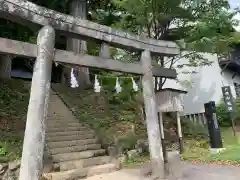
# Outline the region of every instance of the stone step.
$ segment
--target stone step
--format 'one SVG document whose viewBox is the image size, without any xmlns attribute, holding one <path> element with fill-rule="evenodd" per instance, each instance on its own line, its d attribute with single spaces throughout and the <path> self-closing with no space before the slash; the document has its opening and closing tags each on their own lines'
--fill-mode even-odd
<svg viewBox="0 0 240 180">
<path fill-rule="evenodd" d="M 71 120 L 76 122 L 76 118 L 75 120 L 74 115 L 68 112 L 69 113 L 65 112 L 61 112 L 61 113 L 48 114 L 47 117 L 47 119 L 54 120 L 54 119 L 58 119 L 62 120 L 67 121 Z M 49 110 L 50 112 L 50 109 Z"/>
<path fill-rule="evenodd" d="M 91 150 L 79 152 L 75 152 L 59 154 L 52 155 L 53 161 L 53 162 L 57 163 L 66 161 L 70 161 L 84 159 L 90 158 L 103 155 L 107 152 L 106 151 L 105 149 L 99 149 L 97 150 Z"/>
<path fill-rule="evenodd" d="M 64 105 L 59 106 L 59 104 L 62 102 L 59 102 L 55 104 L 49 104 L 49 108 L 48 112 L 47 117 L 58 117 L 65 116 L 74 117 L 73 113 Z M 61 111 L 58 110 L 60 109 Z"/>
<path fill-rule="evenodd" d="M 49 128 L 54 128 L 69 127 L 81 127 L 86 128 L 86 127 L 77 122 L 65 122 L 51 121 L 53 122 L 48 122 L 47 124 L 47 128 L 51 129 Z"/>
<path fill-rule="evenodd" d="M 64 141 L 79 140 L 91 139 L 95 138 L 95 135 L 92 133 L 84 133 L 84 132 L 80 135 L 73 135 L 67 136 L 69 135 L 63 136 L 48 136 L 47 134 L 47 138 L 46 138 L 48 142 L 53 142 Z"/>
<path fill-rule="evenodd" d="M 88 145 L 76 146 L 67 147 L 59 148 L 55 148 L 49 149 L 49 150 L 52 156 L 53 155 L 66 153 L 75 152 L 79 152 L 89 150 L 94 150 L 101 149 L 101 145 L 99 144 L 86 144 Z"/>
<path fill-rule="evenodd" d="M 77 146 L 81 146 L 89 144 L 95 144 L 97 143 L 97 139 L 95 138 L 92 139 L 81 140 L 77 140 L 66 141 L 56 142 L 48 142 L 47 144 L 49 148 L 49 149 L 60 148 L 66 147 Z"/>
<path fill-rule="evenodd" d="M 79 126 L 73 127 L 64 126 L 56 127 L 47 127 L 47 133 L 50 132 L 61 132 L 66 131 L 64 132 L 69 131 L 84 131 L 88 132 L 89 130 L 89 129 L 80 125 Z"/>
<path fill-rule="evenodd" d="M 74 119 L 74 115 L 70 112 L 69 111 L 68 109 L 64 110 L 63 112 L 62 108 L 63 109 L 62 107 L 58 107 L 61 109 L 61 113 L 60 112 L 56 113 L 48 113 L 47 118 L 60 118 L 69 117 Z M 51 108 L 50 107 L 49 111 L 53 111 L 55 110 L 51 110 Z"/>
<path fill-rule="evenodd" d="M 61 162 L 59 163 L 60 171 L 65 171 L 75 169 L 85 168 L 87 167 L 94 166 L 98 165 L 107 164 L 111 162 L 111 157 L 109 156 L 98 156 L 100 157 L 96 157 L 85 159 L 80 160 L 65 162 Z"/>
<path fill-rule="evenodd" d="M 59 172 L 53 173 L 48 173 L 43 175 L 46 180 L 68 180 L 72 179 L 76 180 L 84 178 L 91 176 L 97 175 L 105 173 L 109 173 L 118 170 L 118 166 L 115 164 L 103 164 L 105 165 L 100 165 L 87 168 L 76 169 L 72 170 Z"/>
<path fill-rule="evenodd" d="M 80 136 L 86 134 L 86 132 L 84 131 L 65 131 L 63 132 L 48 132 L 47 135 L 48 137 L 63 136 L 78 136 L 78 135 Z M 94 134 L 94 131 L 90 130 L 89 130 L 87 134 Z"/>
<path fill-rule="evenodd" d="M 65 117 L 61 118 L 56 117 L 52 118 L 48 118 L 47 120 L 47 124 L 46 122 L 47 126 L 57 124 L 64 124 L 62 125 L 71 124 L 78 123 L 79 125 L 79 123 L 76 119 L 72 118 L 67 118 Z"/>
</svg>

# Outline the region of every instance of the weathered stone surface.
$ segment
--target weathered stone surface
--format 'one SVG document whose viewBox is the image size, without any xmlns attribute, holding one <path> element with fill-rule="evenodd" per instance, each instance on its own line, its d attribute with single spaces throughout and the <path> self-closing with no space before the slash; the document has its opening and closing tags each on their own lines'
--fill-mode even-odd
<svg viewBox="0 0 240 180">
<path fill-rule="evenodd" d="M 44 163 L 43 171 L 44 173 L 48 173 L 52 171 L 54 166 L 52 158 L 47 149 L 44 153 L 43 158 L 43 165 Z"/>
<path fill-rule="evenodd" d="M 11 78 L 11 67 L 12 63 L 11 63 L 12 61 L 11 56 L 4 54 L 6 55 L 0 55 L 0 79 L 7 79 Z"/>
<path fill-rule="evenodd" d="M 133 63 L 126 63 L 103 57 L 99 56 L 92 56 L 88 55 L 85 53 L 77 53 L 77 54 L 73 52 L 56 49 L 55 52 L 54 60 L 57 62 L 61 63 L 74 64 L 74 66 L 86 66 L 101 69 L 106 69 L 119 72 L 123 72 L 135 74 L 143 74 L 147 72 L 143 71 L 142 71 L 140 63 L 135 62 Z M 3 53 L 9 54 L 26 57 L 36 57 L 37 55 L 37 46 L 34 44 L 23 42 L 1 38 L 0 39 L 0 52 Z M 155 66 L 151 68 L 153 75 L 159 77 L 176 78 L 177 74 L 176 75 L 176 70 L 173 69 L 163 68 L 159 66 Z"/>
<path fill-rule="evenodd" d="M 2 178 L 2 180 L 13 180 L 17 179 L 17 178 L 13 172 L 9 171 L 7 171 Z"/>
<path fill-rule="evenodd" d="M 139 156 L 138 150 L 134 149 L 135 150 L 131 150 L 127 152 L 128 158 L 131 158 L 129 159 L 134 158 L 138 156 Z"/>
<path fill-rule="evenodd" d="M 8 168 L 8 164 L 6 163 L 2 164 L 0 164 L 0 176 L 5 173 L 6 169 Z"/>
<path fill-rule="evenodd" d="M 13 171 L 19 168 L 21 164 L 21 161 L 20 160 L 17 160 L 10 162 L 8 166 L 9 170 L 12 171 Z"/>
<path fill-rule="evenodd" d="M 20 162 L 21 161 L 18 160 L 14 161 L 7 163 L 0 164 L 0 179 L 3 180 L 14 180 L 18 179 L 19 175 L 20 167 Z"/>
<path fill-rule="evenodd" d="M 120 153 L 120 148 L 119 148 L 115 145 L 113 146 L 109 146 L 108 149 L 108 154 L 109 156 L 114 158 L 115 157 L 119 156 L 121 152 Z"/>
<path fill-rule="evenodd" d="M 9 166 L 8 165 L 7 163 L 3 163 L 1 164 L 0 165 L 0 171 Z"/>
<path fill-rule="evenodd" d="M 7 163 L 4 163 L 0 164 L 0 180 L 17 180 L 19 177 L 20 169 L 20 165 L 21 161 L 17 160 L 13 161 Z M 60 166 L 57 165 L 56 164 L 52 170 L 54 170 Z M 42 177 L 40 180 L 47 180 Z"/>
<path fill-rule="evenodd" d="M 138 140 L 135 147 L 138 151 L 140 153 L 149 153 L 149 145 L 148 140 Z"/>
<path fill-rule="evenodd" d="M 50 26 L 45 26 L 39 31 L 37 39 L 38 47 L 38 55 L 35 63 L 32 81 L 31 91 L 28 109 L 26 127 L 25 131 L 23 147 L 22 156 L 21 168 L 19 180 L 39 180 L 43 169 L 43 158 L 45 141 L 46 123 L 48 108 L 48 103 L 50 91 L 52 62 L 54 50 L 55 40 L 55 33 L 54 29 Z"/>
<path fill-rule="evenodd" d="M 151 55 L 149 51 L 145 51 L 143 52 L 142 53 L 141 60 L 142 68 L 147 74 L 143 76 L 142 80 L 143 92 L 143 97 L 144 101 L 146 118 L 147 126 L 147 131 L 149 144 L 149 148 L 151 157 L 152 164 L 154 164 L 154 166 L 152 166 L 153 174 L 160 178 L 164 178 L 164 163 L 162 147 L 161 142 L 160 131 L 156 106 L 156 102 L 154 88 L 153 79 L 153 75 L 151 71 L 148 70 L 151 69 L 152 65 L 151 63 L 152 61 Z"/>
</svg>

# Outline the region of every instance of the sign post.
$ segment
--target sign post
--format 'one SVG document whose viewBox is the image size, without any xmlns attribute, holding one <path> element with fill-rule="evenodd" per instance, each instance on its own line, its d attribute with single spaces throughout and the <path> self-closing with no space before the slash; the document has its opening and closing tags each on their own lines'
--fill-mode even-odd
<svg viewBox="0 0 240 180">
<path fill-rule="evenodd" d="M 220 128 L 217 118 L 216 113 L 216 108 L 214 100 L 209 102 L 204 104 L 205 110 L 205 116 L 207 120 L 209 134 L 210 140 L 211 149 L 221 149 L 223 147 Z"/>
<path fill-rule="evenodd" d="M 230 117 L 232 122 L 232 127 L 234 136 L 236 136 L 235 123 L 234 118 L 236 110 L 236 106 L 232 95 L 230 86 L 225 86 L 223 87 L 222 88 L 223 96 L 225 104 L 229 113 L 230 113 Z"/>
</svg>

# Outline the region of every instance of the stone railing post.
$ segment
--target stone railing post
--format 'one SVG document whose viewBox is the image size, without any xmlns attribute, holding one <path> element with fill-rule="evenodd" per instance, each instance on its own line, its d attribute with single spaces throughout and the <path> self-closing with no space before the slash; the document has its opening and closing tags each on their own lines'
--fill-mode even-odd
<svg viewBox="0 0 240 180">
<path fill-rule="evenodd" d="M 99 56 L 105 58 L 110 58 L 110 52 L 108 44 L 104 43 L 102 43 L 101 46 L 101 48 Z"/>
<path fill-rule="evenodd" d="M 40 31 L 38 35 L 37 41 L 38 45 L 38 53 L 34 68 L 34 72 L 33 73 L 31 91 L 28 109 L 24 140 L 19 180 L 40 180 L 42 175 L 44 146 L 45 140 L 46 120 L 50 90 L 51 78 L 51 71 L 53 58 L 55 39 L 55 33 L 54 29 L 50 26 L 44 26 Z"/>
<path fill-rule="evenodd" d="M 144 74 L 142 78 L 143 94 L 145 109 L 147 128 L 148 137 L 149 143 L 149 148 L 151 157 L 152 167 L 152 175 L 157 178 L 162 179 L 160 178 L 164 178 L 164 164 L 162 148 L 158 119 L 156 105 L 153 78 L 151 59 L 151 53 L 148 51 L 144 51 L 143 53 L 142 51 L 141 62 L 142 69 L 144 73 Z"/>
<path fill-rule="evenodd" d="M 7 54 L 3 54 L 3 56 L 1 53 L 0 58 L 0 79 L 10 79 L 11 77 L 11 72 L 12 58 L 11 56 Z"/>
</svg>

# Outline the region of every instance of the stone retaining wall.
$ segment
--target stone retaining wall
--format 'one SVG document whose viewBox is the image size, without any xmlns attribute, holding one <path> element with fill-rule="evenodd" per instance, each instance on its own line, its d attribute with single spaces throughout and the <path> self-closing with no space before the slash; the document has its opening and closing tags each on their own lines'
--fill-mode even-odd
<svg viewBox="0 0 240 180">
<path fill-rule="evenodd" d="M 13 161 L 8 163 L 0 163 L 0 180 L 17 180 L 19 176 L 20 168 L 20 160 L 15 160 L 17 161 Z"/>
</svg>

